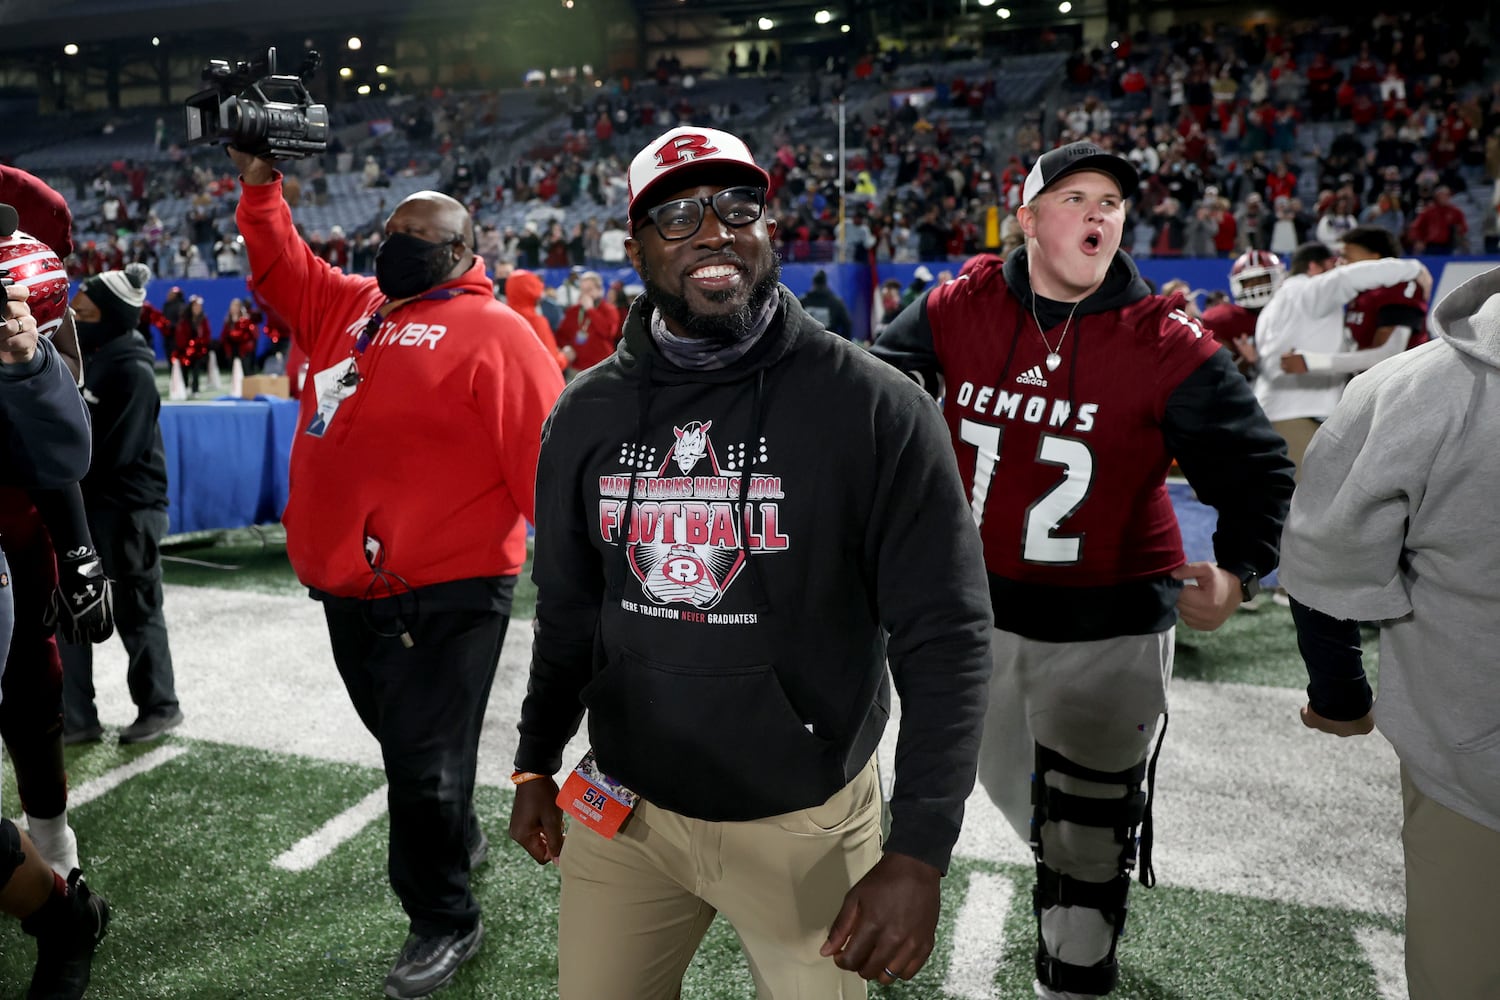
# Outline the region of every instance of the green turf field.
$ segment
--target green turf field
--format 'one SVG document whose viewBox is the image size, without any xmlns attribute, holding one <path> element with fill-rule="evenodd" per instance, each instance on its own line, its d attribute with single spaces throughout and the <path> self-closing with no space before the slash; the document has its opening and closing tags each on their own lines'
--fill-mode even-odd
<svg viewBox="0 0 1500 1000">
<path fill-rule="evenodd" d="M 244 531 L 168 547 L 168 555 L 201 563 L 167 562 L 168 616 L 188 725 L 159 745 L 124 748 L 113 741 L 68 750 L 74 821 L 90 881 L 114 905 L 115 919 L 100 954 L 90 996 L 117 1000 L 376 997 L 406 926 L 384 879 L 385 816 L 377 815 L 306 870 L 287 870 L 276 863 L 292 846 L 383 786 L 364 732 L 336 733 L 341 694 L 311 605 L 287 569 L 279 529 L 261 535 Z M 1216 635 L 1180 634 L 1173 725 L 1184 729 L 1163 760 L 1163 816 L 1158 832 L 1159 888 L 1134 891 L 1118 996 L 1127 1000 L 1405 997 L 1399 978 L 1399 899 L 1391 899 L 1390 787 L 1377 790 L 1374 821 L 1339 799 L 1340 780 L 1316 772 L 1347 767 L 1368 745 L 1296 732 L 1294 691 L 1305 683 L 1286 612 L 1268 602 L 1259 611 L 1241 613 Z M 506 839 L 508 752 L 502 749 L 524 681 L 525 621 L 513 627 L 485 734 L 501 742 L 483 753 L 479 808 L 492 842 L 491 858 L 475 877 L 488 931 L 482 952 L 441 995 L 454 998 L 555 998 L 556 871 L 537 867 Z M 976 837 L 963 840 L 946 881 L 938 948 L 919 979 L 871 995 L 927 999 L 1029 998 L 1034 931 L 1025 851 L 970 802 Z M 684 1000 L 729 1000 L 754 994 L 731 928 L 715 924 L 686 978 Z M 1209 770 L 1242 768 L 1245 750 L 1194 746 L 1220 731 L 1239 731 L 1246 747 L 1290 745 L 1312 763 L 1256 764 L 1221 782 Z M 0 922 L 0 998 L 21 994 L 33 948 L 12 920 Z M 101 712 L 114 725 L 129 712 L 101 659 Z M 305 718 L 271 707 L 240 725 L 227 722 L 244 701 L 267 706 L 317 702 Z M 1329 840 L 1377 827 L 1372 838 L 1325 856 Z M 1277 815 L 1285 798 L 1318 798 L 1303 817 Z M 1239 816 L 1271 815 L 1265 831 L 1241 835 Z M 528 583 L 518 590 L 516 617 L 529 619 L 534 598 Z M 272 685 L 319 685 L 272 702 Z M 1370 899 L 1359 894 L 1373 866 L 1384 875 Z M 16 790 L 7 766 L 2 801 L 13 810 Z M 1376 758 L 1363 773 L 1385 775 L 1388 761 Z M 288 731 L 289 749 L 265 749 Z M 281 672 L 293 648 L 306 657 Z M 1188 829 L 1188 815 L 1208 826 Z"/>
</svg>

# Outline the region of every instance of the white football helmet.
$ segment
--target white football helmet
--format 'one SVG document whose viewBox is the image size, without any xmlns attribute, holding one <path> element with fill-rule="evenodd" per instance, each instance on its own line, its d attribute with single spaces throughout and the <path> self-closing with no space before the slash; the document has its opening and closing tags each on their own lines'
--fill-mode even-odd
<svg viewBox="0 0 1500 1000">
<path fill-rule="evenodd" d="M 1281 285 L 1286 273 L 1285 267 L 1277 255 L 1266 250 L 1252 249 L 1242 254 L 1233 264 L 1229 277 L 1230 291 L 1235 303 L 1244 308 L 1258 309 L 1267 305 Z"/>
</svg>

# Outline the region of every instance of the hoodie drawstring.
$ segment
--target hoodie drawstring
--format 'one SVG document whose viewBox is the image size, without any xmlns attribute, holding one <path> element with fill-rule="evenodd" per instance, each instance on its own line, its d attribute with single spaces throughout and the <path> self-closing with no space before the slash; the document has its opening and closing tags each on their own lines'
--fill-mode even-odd
<svg viewBox="0 0 1500 1000">
<path fill-rule="evenodd" d="M 759 451 L 759 444 L 764 428 L 764 392 L 765 370 L 761 369 L 757 372 L 752 405 L 752 433 L 747 445 L 745 466 L 741 471 L 738 510 L 740 521 L 740 551 L 748 569 L 757 611 L 764 621 L 770 610 L 769 596 L 761 575 L 758 563 L 751 558 L 752 554 L 749 544 L 750 526 L 753 520 L 748 509 L 748 496 L 752 470 Z"/>
</svg>

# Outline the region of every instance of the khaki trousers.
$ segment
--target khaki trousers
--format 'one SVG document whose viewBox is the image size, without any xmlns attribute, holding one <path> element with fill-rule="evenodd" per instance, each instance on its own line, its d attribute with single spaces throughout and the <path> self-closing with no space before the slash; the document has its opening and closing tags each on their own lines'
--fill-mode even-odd
<svg viewBox="0 0 1500 1000">
<path fill-rule="evenodd" d="M 866 983 L 818 954 L 848 890 L 879 861 L 881 802 L 874 756 L 852 782 L 821 806 L 750 822 L 710 822 L 687 817 L 641 801 L 623 829 L 610 841 L 573 823 L 560 860 L 562 879 L 559 936 L 559 991 L 561 1000 L 676 1000 L 684 972 L 716 913 L 722 913 L 740 937 L 760 1000 L 866 1000 Z"/>
<path fill-rule="evenodd" d="M 1500 997 L 1500 956 L 1496 902 L 1500 897 L 1500 832 L 1483 826 L 1437 803 L 1418 790 L 1402 768 L 1404 819 L 1402 834 L 1406 871 L 1406 966 L 1410 1000 L 1474 1000 Z"/>
<path fill-rule="evenodd" d="M 1300 471 L 1305 453 L 1314 435 L 1321 424 L 1316 419 L 1304 417 L 1272 422 L 1273 429 L 1286 441 L 1289 456 L 1295 467 L 1295 479 L 1300 482 Z"/>
</svg>

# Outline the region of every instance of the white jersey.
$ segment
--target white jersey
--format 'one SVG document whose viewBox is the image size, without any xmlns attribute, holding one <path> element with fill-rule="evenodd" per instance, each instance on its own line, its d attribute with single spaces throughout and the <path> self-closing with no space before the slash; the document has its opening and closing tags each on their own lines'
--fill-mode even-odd
<svg viewBox="0 0 1500 1000">
<path fill-rule="evenodd" d="M 1331 415 L 1341 396 L 1347 376 L 1337 373 L 1286 374 L 1280 367 L 1280 356 L 1290 351 L 1329 354 L 1345 351 L 1344 306 L 1361 292 L 1414 279 L 1421 273 L 1421 263 L 1408 259 L 1383 259 L 1343 265 L 1315 276 L 1305 274 L 1288 276 L 1256 321 L 1255 345 L 1261 359 L 1255 383 L 1255 396 L 1269 419 L 1279 421 L 1307 417 L 1322 420 Z"/>
</svg>

